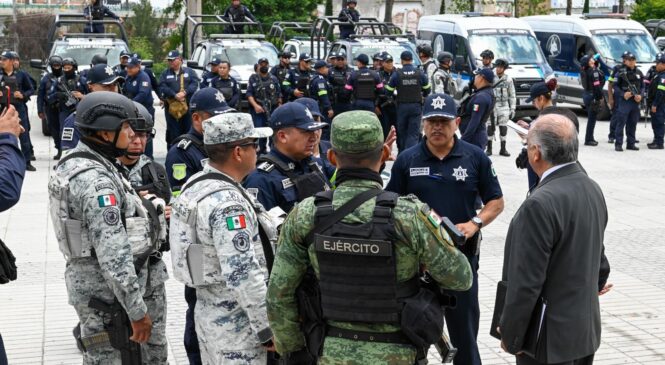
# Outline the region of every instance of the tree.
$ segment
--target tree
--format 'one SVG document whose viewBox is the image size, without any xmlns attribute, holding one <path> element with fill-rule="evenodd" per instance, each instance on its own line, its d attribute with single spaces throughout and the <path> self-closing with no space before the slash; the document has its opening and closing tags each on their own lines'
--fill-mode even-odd
<svg viewBox="0 0 665 365">
<path fill-rule="evenodd" d="M 326 0 L 325 5 L 325 15 L 328 16 L 332 16 L 333 14 L 333 1 L 331 0 Z"/>
<path fill-rule="evenodd" d="M 519 10 L 520 10 L 520 6 L 519 6 L 520 1 L 518 0 L 514 0 L 514 6 L 513 4 L 514 11 L 514 15 L 517 19 L 520 15 Z"/>
<path fill-rule="evenodd" d="M 624 13 L 624 10 L 625 0 L 619 0 L 618 11 L 620 13 Z"/>
<path fill-rule="evenodd" d="M 440 7 L 439 14 L 446 14 L 446 0 L 442 0 L 441 3 Z"/>
<path fill-rule="evenodd" d="M 585 0 L 584 3 L 582 13 L 587 14 L 589 13 L 590 6 L 590 2 L 589 0 Z"/>
<path fill-rule="evenodd" d="M 635 4 L 632 9 L 631 19 L 641 22 L 643 22 L 649 19 L 665 19 L 665 0 L 638 0 Z"/>
<path fill-rule="evenodd" d="M 160 35 L 160 31 L 165 23 L 165 19 L 157 15 L 149 0 L 142 0 L 133 6 L 134 16 L 128 19 L 124 25 L 130 38 L 130 50 L 139 52 L 144 59 L 151 57 L 158 59 L 163 59 L 165 52 L 162 48 L 163 39 Z M 141 49 L 134 50 L 135 46 Z"/>
<path fill-rule="evenodd" d="M 567 0 L 566 5 L 566 15 L 571 15 L 572 13 L 572 7 L 573 5 L 572 0 Z"/>
<path fill-rule="evenodd" d="M 475 0 L 469 0 L 469 10 L 470 12 L 474 12 L 475 10 Z"/>
<path fill-rule="evenodd" d="M 256 17 L 258 21 L 267 26 L 265 30 L 267 31 L 273 22 L 286 20 L 293 21 L 307 21 L 311 19 L 316 8 L 320 0 L 245 0 L 241 3 L 248 7 Z M 202 10 L 204 14 L 222 14 L 228 6 L 229 2 L 216 0 L 202 0 Z M 178 15 L 184 6 L 183 0 L 174 0 L 172 4 L 167 9 L 169 14 Z"/>
<path fill-rule="evenodd" d="M 394 2 L 394 0 L 386 0 L 385 7 L 384 23 L 385 22 L 392 22 L 392 17 Z"/>
</svg>

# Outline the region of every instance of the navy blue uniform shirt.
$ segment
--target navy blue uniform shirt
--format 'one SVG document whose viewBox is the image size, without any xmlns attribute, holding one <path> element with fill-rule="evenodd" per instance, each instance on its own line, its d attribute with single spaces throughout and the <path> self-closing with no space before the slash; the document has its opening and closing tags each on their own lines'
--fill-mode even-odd
<svg viewBox="0 0 665 365">
<path fill-rule="evenodd" d="M 214 77 L 210 82 L 210 87 L 220 90 L 224 96 L 227 103 L 231 108 L 236 108 L 241 96 L 239 85 L 238 81 L 230 75 L 225 79 L 220 76 Z"/>
<path fill-rule="evenodd" d="M 422 201 L 428 204 L 438 215 L 447 217 L 455 224 L 467 222 L 476 215 L 475 204 L 478 195 L 484 203 L 503 197 L 501 188 L 491 161 L 479 147 L 455 138 L 455 143 L 448 155 L 441 159 L 432 154 L 426 145 L 426 139 L 399 154 L 391 170 L 391 178 L 385 190 L 396 192 L 401 195 L 414 194 Z"/>
<path fill-rule="evenodd" d="M 332 91 L 331 87 L 327 81 L 326 77 L 320 74 L 316 74 L 310 82 L 310 97 L 315 100 L 319 103 L 319 107 L 322 113 L 327 116 L 327 111 L 332 110 L 332 106 L 330 98 L 332 95 Z"/>
<path fill-rule="evenodd" d="M 124 84 L 124 94 L 129 98 L 143 105 L 150 111 L 153 107 L 152 87 L 150 78 L 145 71 L 140 71 L 135 77 L 128 76 Z"/>
<path fill-rule="evenodd" d="M 203 150 L 198 148 L 194 143 L 187 140 L 182 140 L 171 147 L 168 152 L 166 157 L 165 164 L 168 179 L 174 193 L 179 192 L 181 188 L 189 178 L 197 172 L 202 171 L 204 162 L 207 161 L 208 157 Z M 188 132 L 203 141 L 203 136 L 192 128 Z"/>
<path fill-rule="evenodd" d="M 484 117 L 488 111 L 492 109 L 494 104 L 493 88 L 489 86 L 478 90 L 470 97 L 471 99 L 466 106 L 466 114 L 472 116 L 468 119 L 463 117 L 459 128 L 462 135 L 461 139 L 477 146 L 487 146 L 487 135 Z"/>
<path fill-rule="evenodd" d="M 0 133 L 0 211 L 4 211 L 9 209 L 19 201 L 21 190 L 26 169 L 26 163 L 23 155 L 19 148 L 19 142 L 16 136 L 9 133 Z"/>
<path fill-rule="evenodd" d="M 198 90 L 199 84 L 199 80 L 197 75 L 192 69 L 185 67 L 181 67 L 180 73 L 177 75 L 170 68 L 161 73 L 159 84 L 159 92 L 158 94 L 166 98 L 174 97 L 181 90 L 181 80 L 180 75 L 183 75 L 184 88 L 186 93 L 186 99 L 188 104 L 194 93 Z"/>
</svg>

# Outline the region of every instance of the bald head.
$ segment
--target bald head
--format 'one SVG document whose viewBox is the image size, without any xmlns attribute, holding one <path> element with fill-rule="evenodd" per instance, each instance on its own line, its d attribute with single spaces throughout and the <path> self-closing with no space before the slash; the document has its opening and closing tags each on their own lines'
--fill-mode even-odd
<svg viewBox="0 0 665 365">
<path fill-rule="evenodd" d="M 554 166 L 577 161 L 579 145 L 577 132 L 575 126 L 571 120 L 564 116 L 556 114 L 548 114 L 538 118 L 531 127 L 529 131 L 528 138 L 529 144 L 538 146 L 543 160 Z"/>
</svg>

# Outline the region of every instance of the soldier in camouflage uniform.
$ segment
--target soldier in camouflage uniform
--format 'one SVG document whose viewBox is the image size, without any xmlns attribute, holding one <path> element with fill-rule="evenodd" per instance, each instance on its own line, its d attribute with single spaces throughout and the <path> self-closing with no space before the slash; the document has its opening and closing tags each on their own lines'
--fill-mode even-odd
<svg viewBox="0 0 665 365">
<path fill-rule="evenodd" d="M 80 320 L 82 340 L 87 347 L 83 359 L 84 364 L 121 364 L 120 352 L 103 340 L 106 334 L 105 325 L 110 322 L 110 315 L 89 307 L 90 298 L 95 298 L 107 303 L 119 302 L 128 315 L 133 332 L 131 340 L 145 344 L 151 336 L 152 322 L 144 299 L 147 271 L 145 265 L 135 264 L 134 260 L 154 252 L 148 241 L 149 233 L 147 219 L 139 217 L 145 212 L 138 197 L 120 171 L 124 169 L 116 160 L 127 148 L 133 133 L 131 125 L 141 121 L 132 101 L 117 93 L 99 92 L 90 95 L 78 104 L 76 125 L 82 133 L 82 140 L 58 165 L 49 183 L 51 215 L 59 245 L 67 261 L 65 276 L 70 304 L 74 307 Z"/>
<path fill-rule="evenodd" d="M 251 116 L 245 113 L 230 113 L 213 117 L 203 122 L 205 148 L 209 155 L 209 161 L 202 171 L 192 176 L 173 205 L 170 238 L 174 277 L 189 286 L 196 288 L 197 302 L 194 314 L 202 364 L 265 364 L 267 360 L 267 351 L 272 349 L 272 333 L 268 325 L 265 300 L 268 273 L 259 231 L 259 218 L 256 212 L 260 204 L 245 191 L 239 183 L 255 167 L 258 138 L 268 138 L 272 133 L 271 128 L 254 128 Z M 196 209 L 188 210 L 193 204 Z M 192 250 L 198 250 L 198 256 Z"/>
<path fill-rule="evenodd" d="M 499 155 L 509 157 L 510 155 L 506 148 L 507 122 L 515 117 L 516 97 L 514 84 L 512 78 L 504 72 L 509 68 L 509 63 L 505 60 L 500 58 L 494 62 L 496 76 L 494 80 L 494 85 L 495 105 L 493 113 L 488 123 L 488 132 L 487 155 L 492 155 L 492 143 L 494 139 L 495 131 L 498 125 L 500 136 L 501 148 Z"/>
<path fill-rule="evenodd" d="M 129 170 L 128 178 L 135 191 L 159 206 L 159 221 L 160 235 L 154 238 L 159 240 L 159 254 L 150 257 L 148 261 L 149 280 L 144 297 L 153 326 L 150 339 L 143 348 L 142 359 L 145 364 L 168 364 L 168 354 L 166 334 L 166 317 L 167 303 L 164 283 L 168 278 L 167 268 L 161 257 L 163 252 L 168 250 L 168 244 L 166 231 L 167 227 L 165 212 L 171 209 L 165 205 L 170 202 L 171 196 L 170 188 L 164 167 L 144 154 L 148 140 L 152 137 L 154 122 L 148 110 L 141 104 L 134 102 L 140 114 L 146 121 L 145 125 L 134 129 L 134 137 L 131 141 L 124 155 L 117 159 Z"/>
<path fill-rule="evenodd" d="M 268 289 L 268 316 L 275 338 L 275 345 L 278 352 L 288 359 L 300 357 L 304 350 L 304 337 L 300 330 L 298 313 L 294 299 L 294 294 L 308 266 L 312 266 L 320 283 L 324 283 L 321 270 L 323 263 L 318 243 L 304 242 L 305 238 L 314 227 L 316 207 L 314 198 L 308 198 L 293 208 L 281 229 L 277 253 Z M 396 259 L 396 287 L 417 278 L 421 265 L 426 266 L 436 281 L 443 287 L 455 290 L 467 290 L 472 282 L 472 272 L 467 260 L 452 244 L 448 235 L 440 229 L 436 214 L 414 196 L 398 197 L 392 211 L 392 216 L 395 236 L 391 241 Z M 378 171 L 381 165 L 390 156 L 390 148 L 383 145 L 383 134 L 380 122 L 373 113 L 362 111 L 351 111 L 338 116 L 333 120 L 331 136 L 332 150 L 327 154 L 338 167 L 337 186 L 331 203 L 335 210 L 354 197 L 369 190 L 382 188 L 382 181 Z M 415 364 L 417 347 L 404 343 L 369 342 L 333 336 L 328 332 L 318 364 Z M 328 329 L 343 329 L 347 332 L 362 332 L 375 336 L 401 333 L 399 325 L 385 323 L 349 322 L 334 321 L 327 318 L 325 301 L 322 301 L 324 315 Z M 371 221 L 377 198 L 370 198 L 340 222 L 353 225 Z M 326 296 L 325 286 L 321 284 L 321 295 Z M 340 253 L 340 261 L 345 259 Z"/>
<path fill-rule="evenodd" d="M 457 92 L 457 86 L 452 74 L 451 73 L 451 68 L 453 59 L 453 55 L 449 52 L 439 52 L 437 59 L 439 65 L 432 77 L 432 93 L 444 93 L 453 97 L 454 98 Z"/>
</svg>

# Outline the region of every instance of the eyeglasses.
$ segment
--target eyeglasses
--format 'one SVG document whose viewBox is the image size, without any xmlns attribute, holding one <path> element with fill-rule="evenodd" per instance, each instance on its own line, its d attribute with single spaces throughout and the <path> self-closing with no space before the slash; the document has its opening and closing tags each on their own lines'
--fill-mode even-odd
<svg viewBox="0 0 665 365">
<path fill-rule="evenodd" d="M 260 148 L 259 147 L 259 141 L 260 140 L 256 139 L 255 140 L 232 146 L 232 148 L 239 147 L 243 147 L 252 146 L 256 149 Z"/>
</svg>

